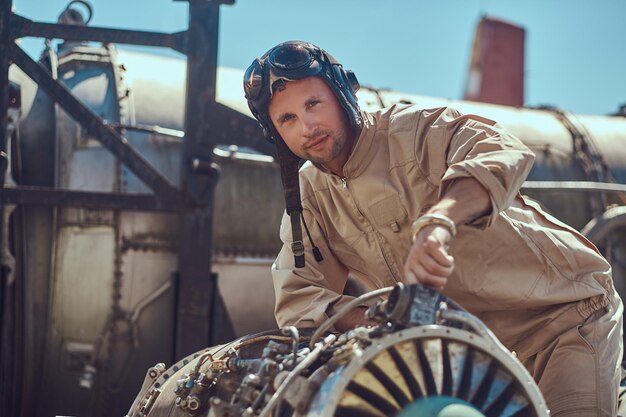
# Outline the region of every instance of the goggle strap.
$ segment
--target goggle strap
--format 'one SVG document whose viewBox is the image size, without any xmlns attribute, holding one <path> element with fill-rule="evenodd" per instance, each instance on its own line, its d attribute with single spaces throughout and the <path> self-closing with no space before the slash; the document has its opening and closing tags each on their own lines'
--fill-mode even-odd
<svg viewBox="0 0 626 417">
<path fill-rule="evenodd" d="M 311 235 L 304 217 L 303 213 L 301 213 L 302 224 L 303 224 L 308 237 L 310 242 L 311 242 L 312 247 L 312 251 L 315 259 L 318 263 L 324 260 L 320 250 L 319 249 L 315 244 Z"/>
<path fill-rule="evenodd" d="M 294 254 L 295 268 L 301 268 L 305 266 L 304 251 L 301 223 L 300 221 L 302 210 L 299 181 L 299 170 L 298 164 L 300 160 L 296 155 L 292 153 L 284 142 L 280 139 L 276 141 L 277 152 L 280 164 L 281 174 L 287 213 L 290 217 L 292 232 L 292 240 L 291 249 Z"/>
<path fill-rule="evenodd" d="M 292 238 L 291 249 L 294 255 L 294 262 L 296 268 L 303 268 L 305 265 L 304 246 L 303 242 L 301 224 L 300 222 L 301 212 L 293 211 L 289 214 L 291 223 L 292 231 Z"/>
</svg>

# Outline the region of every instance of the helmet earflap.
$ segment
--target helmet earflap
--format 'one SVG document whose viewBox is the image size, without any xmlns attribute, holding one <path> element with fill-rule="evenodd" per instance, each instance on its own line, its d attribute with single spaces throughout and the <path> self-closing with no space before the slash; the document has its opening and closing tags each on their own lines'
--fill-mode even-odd
<svg viewBox="0 0 626 417">
<path fill-rule="evenodd" d="M 359 89 L 360 85 L 356 77 L 352 71 L 348 70 L 349 71 L 344 70 L 341 65 L 336 64 L 332 66 L 334 77 L 338 84 L 338 87 L 344 91 L 348 91 L 352 99 L 356 100 L 356 93 Z"/>
<path fill-rule="evenodd" d="M 356 99 L 356 94 L 360 88 L 360 85 L 356 76 L 353 71 L 349 70 L 347 70 L 346 72 L 345 70 L 346 77 L 348 81 L 348 85 L 351 86 L 352 91 L 354 95 Z"/>
</svg>

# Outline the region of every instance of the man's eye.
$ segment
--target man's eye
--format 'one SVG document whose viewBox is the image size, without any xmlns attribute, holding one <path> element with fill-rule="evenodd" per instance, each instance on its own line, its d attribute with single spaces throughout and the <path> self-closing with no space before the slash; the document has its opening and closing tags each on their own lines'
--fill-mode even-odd
<svg viewBox="0 0 626 417">
<path fill-rule="evenodd" d="M 309 108 L 314 106 L 320 103 L 319 100 L 314 100 L 309 102 L 308 101 L 308 106 Z"/>
<path fill-rule="evenodd" d="M 281 123 L 285 123 L 293 119 L 293 116 L 291 115 L 286 115 L 281 119 Z"/>
</svg>

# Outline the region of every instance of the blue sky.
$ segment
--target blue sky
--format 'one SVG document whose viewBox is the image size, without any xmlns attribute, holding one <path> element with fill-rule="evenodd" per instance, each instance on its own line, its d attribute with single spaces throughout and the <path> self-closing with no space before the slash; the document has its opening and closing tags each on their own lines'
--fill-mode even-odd
<svg viewBox="0 0 626 417">
<path fill-rule="evenodd" d="M 457 99 L 463 95 L 475 27 L 483 14 L 491 15 L 511 21 L 526 28 L 526 101 L 529 105 L 552 104 L 574 112 L 588 114 L 607 114 L 615 112 L 620 104 L 626 103 L 626 56 L 623 45 L 626 35 L 626 0 L 525 0 L 444 0 L 434 1 L 412 0 L 237 0 L 234 5 L 221 7 L 219 64 L 243 69 L 257 56 L 281 41 L 295 39 L 311 41 L 328 50 L 346 67 L 354 71 L 362 84 L 423 95 Z M 168 32 L 180 31 L 187 27 L 188 2 L 167 0 L 91 0 L 95 12 L 91 25 Z M 33 20 L 53 22 L 68 2 L 64 0 L 13 0 L 16 12 Z M 21 43 L 30 54 L 38 54 L 43 41 L 36 39 L 26 39 Z M 153 50 L 157 53 L 175 55 L 172 51 Z"/>
</svg>

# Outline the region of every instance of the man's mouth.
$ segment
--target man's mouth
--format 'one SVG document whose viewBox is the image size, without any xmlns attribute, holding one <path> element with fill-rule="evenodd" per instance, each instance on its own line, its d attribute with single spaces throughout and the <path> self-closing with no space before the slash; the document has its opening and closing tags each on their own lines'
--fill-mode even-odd
<svg viewBox="0 0 626 417">
<path fill-rule="evenodd" d="M 314 139 L 308 143 L 307 144 L 305 148 L 308 150 L 314 149 L 319 147 L 325 142 L 328 137 L 328 135 L 324 135 Z"/>
</svg>

